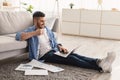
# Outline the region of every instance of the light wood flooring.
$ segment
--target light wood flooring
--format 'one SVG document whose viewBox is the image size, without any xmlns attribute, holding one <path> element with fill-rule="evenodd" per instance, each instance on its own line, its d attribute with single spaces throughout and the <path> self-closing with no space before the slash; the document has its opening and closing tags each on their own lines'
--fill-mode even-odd
<svg viewBox="0 0 120 80">
<path fill-rule="evenodd" d="M 62 43 L 64 47 L 65 47 L 69 50 L 70 50 L 76 47 L 76 46 L 80 46 L 78 50 L 76 50 L 76 53 L 80 53 L 78 54 L 82 55 L 95 58 L 103 58 L 108 54 L 106 53 L 112 51 L 116 52 L 117 57 L 116 58 L 112 66 L 112 72 L 110 73 L 103 73 L 100 75 L 95 75 L 92 80 L 120 80 L 120 41 L 115 40 L 101 39 L 91 38 L 85 37 L 75 36 L 63 35 L 59 35 L 58 38 L 58 42 Z"/>
</svg>

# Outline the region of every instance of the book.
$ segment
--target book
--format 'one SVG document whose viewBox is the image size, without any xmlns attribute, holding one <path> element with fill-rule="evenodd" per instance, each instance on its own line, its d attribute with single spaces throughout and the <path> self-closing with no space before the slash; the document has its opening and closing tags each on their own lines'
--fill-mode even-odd
<svg viewBox="0 0 120 80">
<path fill-rule="evenodd" d="M 74 50 L 77 50 L 80 46 L 80 45 L 76 47 L 67 53 L 63 53 L 59 51 L 55 52 L 54 54 L 55 54 L 62 57 L 66 57 L 70 54 L 74 52 L 76 51 Z"/>
</svg>

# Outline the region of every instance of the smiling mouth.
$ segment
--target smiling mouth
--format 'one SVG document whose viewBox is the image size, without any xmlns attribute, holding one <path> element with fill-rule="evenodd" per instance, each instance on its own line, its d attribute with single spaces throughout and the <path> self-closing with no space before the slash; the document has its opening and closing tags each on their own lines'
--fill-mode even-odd
<svg viewBox="0 0 120 80">
<path fill-rule="evenodd" d="M 42 29 L 44 28 L 44 25 L 43 24 L 42 26 L 38 28 Z"/>
</svg>

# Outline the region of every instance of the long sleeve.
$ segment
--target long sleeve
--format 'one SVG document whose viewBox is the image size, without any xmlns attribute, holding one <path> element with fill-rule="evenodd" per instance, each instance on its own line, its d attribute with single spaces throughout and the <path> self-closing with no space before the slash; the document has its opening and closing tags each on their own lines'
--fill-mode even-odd
<svg viewBox="0 0 120 80">
<path fill-rule="evenodd" d="M 21 34 L 24 32 L 30 32 L 34 30 L 36 28 L 33 26 L 31 27 L 30 27 L 20 32 L 17 32 L 16 35 L 15 39 L 19 41 L 21 40 Z"/>
</svg>

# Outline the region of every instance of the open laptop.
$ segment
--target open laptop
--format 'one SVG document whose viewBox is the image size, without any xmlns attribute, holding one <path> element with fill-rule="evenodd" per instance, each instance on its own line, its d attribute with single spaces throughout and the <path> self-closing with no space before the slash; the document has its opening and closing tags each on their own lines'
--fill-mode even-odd
<svg viewBox="0 0 120 80">
<path fill-rule="evenodd" d="M 59 56 L 66 57 L 70 54 L 74 52 L 76 51 L 74 50 L 77 50 L 80 46 L 80 45 L 76 47 L 67 53 L 63 53 L 59 51 L 58 51 L 55 53 L 53 53 Z"/>
</svg>

